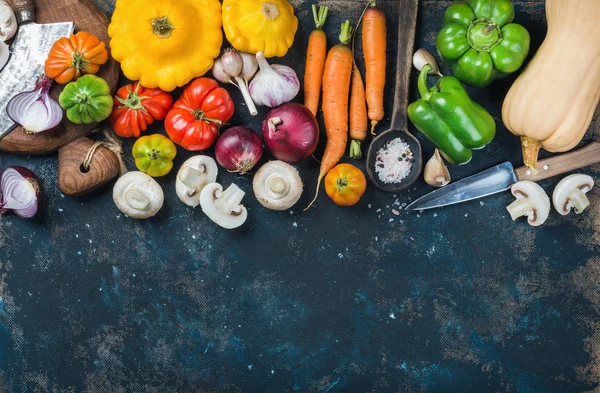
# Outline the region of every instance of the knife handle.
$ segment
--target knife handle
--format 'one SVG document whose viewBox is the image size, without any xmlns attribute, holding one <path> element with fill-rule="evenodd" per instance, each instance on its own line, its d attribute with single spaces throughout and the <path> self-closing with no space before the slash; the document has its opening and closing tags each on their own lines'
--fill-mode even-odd
<svg viewBox="0 0 600 393">
<path fill-rule="evenodd" d="M 600 142 L 593 142 L 578 150 L 568 153 L 555 156 L 538 161 L 537 166 L 537 173 L 533 174 L 531 170 L 525 166 L 516 169 L 516 176 L 519 181 L 524 180 L 537 181 L 549 178 L 568 172 L 592 165 L 600 162 Z"/>
<path fill-rule="evenodd" d="M 35 21 L 35 0 L 12 0 L 12 8 L 15 14 L 18 24 Z"/>
</svg>

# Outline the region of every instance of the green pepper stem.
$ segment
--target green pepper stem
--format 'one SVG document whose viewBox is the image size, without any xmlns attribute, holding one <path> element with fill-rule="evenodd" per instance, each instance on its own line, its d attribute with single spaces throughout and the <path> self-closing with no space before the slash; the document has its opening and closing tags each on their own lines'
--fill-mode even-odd
<svg viewBox="0 0 600 393">
<path fill-rule="evenodd" d="M 312 5 L 313 15 L 316 27 L 316 29 L 321 30 L 324 26 L 328 13 L 328 8 L 327 6 L 323 6 L 317 7 L 317 5 Z"/>
<path fill-rule="evenodd" d="M 427 85 L 427 81 L 428 75 L 433 69 L 430 64 L 425 64 L 422 69 L 418 81 L 418 89 L 421 96 L 425 101 L 429 100 L 431 96 L 431 91 Z"/>
<path fill-rule="evenodd" d="M 348 45 L 352 37 L 353 28 L 352 27 L 349 20 L 344 21 L 341 26 L 341 31 L 339 37 L 340 42 L 345 45 Z"/>
</svg>

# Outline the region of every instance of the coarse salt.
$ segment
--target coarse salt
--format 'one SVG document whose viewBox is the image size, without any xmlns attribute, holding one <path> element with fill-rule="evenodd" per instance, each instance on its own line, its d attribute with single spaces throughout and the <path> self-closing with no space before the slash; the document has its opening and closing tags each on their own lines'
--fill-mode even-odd
<svg viewBox="0 0 600 393">
<path fill-rule="evenodd" d="M 376 154 L 376 163 L 375 168 L 379 178 L 384 183 L 399 183 L 409 175 L 414 161 L 412 152 L 409 145 L 405 141 L 400 138 L 396 138 L 385 144 Z"/>
</svg>

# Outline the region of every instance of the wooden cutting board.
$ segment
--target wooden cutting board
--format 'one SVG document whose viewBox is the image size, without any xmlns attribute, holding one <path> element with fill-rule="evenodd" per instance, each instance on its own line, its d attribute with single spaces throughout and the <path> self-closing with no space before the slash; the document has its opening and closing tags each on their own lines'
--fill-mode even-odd
<svg viewBox="0 0 600 393">
<path fill-rule="evenodd" d="M 107 28 L 109 21 L 105 14 L 101 12 L 91 0 L 36 0 L 37 12 L 36 23 L 49 23 L 73 21 L 75 25 L 75 32 L 82 31 L 87 31 L 95 35 L 106 44 L 107 48 L 110 52 Z M 0 141 L 0 150 L 17 154 L 32 155 L 43 155 L 57 151 L 60 147 L 90 132 L 97 124 L 81 125 L 75 125 L 68 121 L 65 116 L 63 122 L 54 130 L 37 135 L 28 135 L 19 127 L 14 130 Z M 120 65 L 109 55 L 109 61 L 100 68 L 98 75 L 106 80 L 114 93 L 119 79 Z M 51 92 L 52 96 L 57 99 L 64 86 L 54 83 Z"/>
</svg>

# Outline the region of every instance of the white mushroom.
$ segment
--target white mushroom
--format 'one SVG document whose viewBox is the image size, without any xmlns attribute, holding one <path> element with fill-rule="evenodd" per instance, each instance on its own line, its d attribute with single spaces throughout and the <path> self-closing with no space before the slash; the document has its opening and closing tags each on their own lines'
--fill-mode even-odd
<svg viewBox="0 0 600 393">
<path fill-rule="evenodd" d="M 153 178 L 146 174 L 138 171 L 129 172 L 122 176 L 116 183 L 113 189 L 113 199 L 119 210 L 127 216 L 132 218 L 143 219 L 149 218 L 155 215 L 162 207 L 164 199 L 164 195 L 161 187 Z"/>
<path fill-rule="evenodd" d="M 193 207 L 200 205 L 200 195 L 203 188 L 208 184 L 215 182 L 218 174 L 218 168 L 215 160 L 210 157 L 202 155 L 196 155 L 185 161 L 178 172 L 176 180 L 176 192 L 181 201 L 187 205 Z"/>
<path fill-rule="evenodd" d="M 561 215 L 568 215 L 573 207 L 576 214 L 581 214 L 590 203 L 586 195 L 594 186 L 594 181 L 591 176 L 580 174 L 573 174 L 562 179 L 558 184 L 554 190 L 552 199 L 554 207 Z"/>
<path fill-rule="evenodd" d="M 224 192 L 222 186 L 217 183 L 211 183 L 204 187 L 200 196 L 200 204 L 203 212 L 214 222 L 220 226 L 227 229 L 233 229 L 242 225 L 245 221 L 247 217 L 247 211 L 245 207 L 240 204 L 245 194 L 237 185 L 231 184 Z"/>
<path fill-rule="evenodd" d="M 293 166 L 281 161 L 271 161 L 261 167 L 255 175 L 253 179 L 253 188 L 255 196 L 260 203 L 265 207 L 272 210 L 286 210 L 292 207 L 299 199 L 303 190 L 303 185 L 297 170 Z"/>
<path fill-rule="evenodd" d="M 520 217 L 524 216 L 528 217 L 529 224 L 533 226 L 538 226 L 544 223 L 548 217 L 550 210 L 550 201 L 545 191 L 540 186 L 533 182 L 529 181 L 522 181 L 514 184 L 511 188 L 512 193 L 517 199 L 506 208 L 510 214 L 512 219 L 515 220 Z"/>
<path fill-rule="evenodd" d="M 15 15 L 12 9 L 8 3 L 4 0 L 0 0 L 0 41 L 6 41 L 10 39 L 14 36 L 16 32 L 18 27 Z"/>
</svg>

